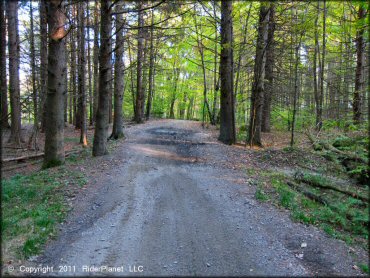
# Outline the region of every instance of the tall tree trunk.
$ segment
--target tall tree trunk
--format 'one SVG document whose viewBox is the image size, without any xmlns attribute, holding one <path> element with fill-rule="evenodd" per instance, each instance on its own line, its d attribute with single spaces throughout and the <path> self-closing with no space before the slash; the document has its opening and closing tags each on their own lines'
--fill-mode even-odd
<svg viewBox="0 0 370 278">
<path fill-rule="evenodd" d="M 76 49 L 76 45 L 75 30 L 72 29 L 70 33 L 71 41 L 70 39 L 71 47 L 71 71 L 70 75 L 72 80 L 72 92 L 71 90 L 72 96 L 72 109 L 73 123 L 77 129 L 79 122 L 77 115 L 77 96 L 78 92 L 77 87 L 78 89 L 77 76 L 77 69 L 76 54 L 77 50 Z M 73 14 L 75 14 L 75 8 L 73 5 L 72 8 Z"/>
<path fill-rule="evenodd" d="M 172 96 L 170 104 L 170 110 L 169 117 L 170 119 L 174 119 L 175 118 L 174 111 L 174 107 L 176 100 L 177 91 L 178 85 L 178 80 L 180 76 L 180 69 L 176 67 L 176 61 L 173 66 L 174 76 L 174 88 L 172 94 Z"/>
<path fill-rule="evenodd" d="M 78 32 L 79 36 L 78 43 L 79 47 L 78 56 L 78 67 L 79 65 L 78 72 L 78 112 L 79 118 L 78 116 L 79 123 L 78 125 L 80 129 L 80 142 L 83 146 L 87 146 L 87 122 L 86 99 L 86 68 L 85 45 L 85 19 L 84 15 L 85 7 L 85 2 L 81 1 L 78 5 L 79 30 Z"/>
<path fill-rule="evenodd" d="M 39 8 L 40 10 L 40 103 L 39 107 L 40 111 L 39 114 L 41 118 L 41 132 L 44 132 L 46 120 L 46 106 L 47 84 L 47 76 L 48 50 L 47 43 L 48 45 L 47 26 L 47 17 L 46 4 L 46 0 L 40 0 Z"/>
<path fill-rule="evenodd" d="M 355 89 L 353 95 L 353 120 L 355 124 L 360 124 L 362 119 L 362 96 L 364 89 L 364 64 L 365 52 L 364 31 L 364 27 L 360 26 L 357 31 L 356 38 L 356 53 L 357 57 L 356 66 L 355 85 Z M 364 3 L 361 3 L 358 12 L 358 20 L 361 21 L 365 19 L 366 15 L 366 11 L 364 7 Z M 365 24 L 361 22 L 362 26 Z"/>
<path fill-rule="evenodd" d="M 93 99 L 92 82 L 92 78 L 91 57 L 90 36 L 91 25 L 90 14 L 90 4 L 88 0 L 86 4 L 87 28 L 87 59 L 88 65 L 87 63 L 88 71 L 88 81 L 89 101 L 89 125 L 93 125 L 94 120 L 93 113 Z"/>
<path fill-rule="evenodd" d="M 300 56 L 299 51 L 301 47 L 302 38 L 304 33 L 304 29 L 300 32 L 299 39 L 297 32 L 295 35 L 295 45 L 296 43 L 295 50 L 295 58 L 294 79 L 294 85 L 293 106 L 292 124 L 291 131 L 291 137 L 290 146 L 293 147 L 295 140 L 294 135 L 295 137 L 295 127 L 297 110 L 298 100 L 298 92 L 299 94 L 298 85 L 298 68 L 300 60 Z M 295 24 L 299 24 L 298 23 L 297 21 L 298 17 L 297 9 L 295 9 Z"/>
<path fill-rule="evenodd" d="M 216 19 L 217 17 L 216 5 L 216 1 L 214 0 L 212 1 L 213 11 L 213 15 L 215 20 L 214 23 L 215 40 L 214 47 L 214 63 L 213 84 L 213 92 L 214 90 L 213 99 L 213 103 L 212 118 L 211 120 L 215 125 L 217 121 L 216 116 L 217 118 L 217 103 L 219 87 L 219 79 L 218 64 L 219 57 L 218 50 L 218 23 Z"/>
<path fill-rule="evenodd" d="M 135 119 L 136 111 L 136 98 L 134 82 L 134 70 L 132 58 L 131 53 L 131 48 L 129 40 L 127 44 L 128 46 L 128 56 L 130 64 L 130 85 L 131 89 L 132 103 L 134 113 L 134 117 Z"/>
<path fill-rule="evenodd" d="M 146 119 L 147 121 L 150 117 L 152 102 L 153 97 L 154 79 L 154 29 L 154 25 L 153 27 L 154 21 L 154 11 L 152 10 L 151 20 L 150 39 L 150 49 L 149 68 L 149 89 L 147 101 L 146 110 Z"/>
<path fill-rule="evenodd" d="M 9 138 L 9 142 L 19 145 L 21 144 L 21 116 L 20 93 L 19 66 L 20 56 L 19 52 L 20 50 L 20 46 L 18 28 L 18 1 L 10 1 L 6 3 L 7 7 L 8 27 L 8 43 L 9 65 L 9 92 L 10 96 L 11 118 L 11 133 Z"/>
<path fill-rule="evenodd" d="M 235 126 L 234 103 L 234 90 L 233 85 L 234 80 L 233 75 L 233 33 L 232 10 L 232 1 L 223 0 L 221 3 L 221 52 L 220 65 L 221 87 L 221 93 L 220 102 L 221 106 L 220 113 L 220 131 L 219 140 L 226 144 L 234 144 L 236 139 Z"/>
<path fill-rule="evenodd" d="M 0 4 L 0 41 L 1 39 L 0 48 L 0 80 L 1 102 L 1 126 L 5 128 L 9 128 L 10 126 L 8 120 L 8 90 L 7 86 L 6 65 L 6 31 L 5 8 L 5 1 L 1 1 Z"/>
<path fill-rule="evenodd" d="M 36 55 L 35 51 L 34 28 L 33 8 L 32 1 L 30 1 L 30 45 L 31 67 L 31 76 L 32 88 L 33 94 L 32 92 L 33 106 L 34 121 L 33 124 L 33 130 L 29 139 L 28 145 L 30 148 L 34 148 L 36 151 L 38 148 L 38 142 L 37 144 L 38 132 L 39 123 L 38 116 L 38 95 L 36 83 L 36 60 L 35 55 Z"/>
<path fill-rule="evenodd" d="M 322 55 L 320 73 L 320 96 L 321 96 L 319 100 L 320 114 L 320 121 L 319 121 L 317 126 L 318 130 L 320 130 L 322 126 L 322 111 L 324 95 L 324 74 L 325 66 L 326 46 L 326 16 L 327 12 L 326 5 L 326 0 L 323 0 L 323 25 L 322 44 Z"/>
<path fill-rule="evenodd" d="M 113 82 L 114 84 L 113 80 L 114 68 L 112 63 L 112 68 L 110 72 L 111 78 L 110 77 L 109 88 L 110 93 L 109 96 L 109 105 L 108 120 L 109 124 L 113 123 Z M 111 48 L 109 52 L 110 54 L 110 59 L 112 62 L 113 58 L 113 39 L 112 41 Z"/>
<path fill-rule="evenodd" d="M 111 43 L 111 22 L 110 7 L 111 1 L 101 0 L 100 38 L 101 42 L 99 58 L 99 63 L 100 67 L 99 72 L 99 98 L 96 119 L 96 125 L 94 134 L 93 151 L 93 156 L 100 156 L 108 153 L 107 146 L 109 115 L 109 94 L 111 93 L 109 89 L 109 82 L 111 82 L 111 61 L 110 57 Z"/>
<path fill-rule="evenodd" d="M 123 61 L 124 47 L 124 40 L 123 31 L 118 29 L 122 28 L 123 22 L 123 18 L 122 14 L 116 14 L 116 30 L 120 30 L 116 34 L 115 58 L 114 71 L 114 108 L 113 129 L 110 138 L 116 139 L 124 137 L 123 126 L 123 113 L 122 109 L 124 92 L 124 65 Z M 119 10 L 119 6 L 117 6 L 117 10 Z"/>
<path fill-rule="evenodd" d="M 49 34 L 48 63 L 48 78 L 46 104 L 46 110 L 45 147 L 44 166 L 45 168 L 63 164 L 65 160 L 64 141 L 64 96 L 66 92 L 66 84 L 64 84 L 66 69 L 65 50 L 66 52 L 65 37 L 67 33 L 64 28 L 66 19 L 66 17 L 63 11 L 62 1 L 58 0 L 51 0 L 47 2 L 47 14 Z"/>
<path fill-rule="evenodd" d="M 194 14 L 195 27 L 197 42 L 198 49 L 201 56 L 201 61 L 203 80 L 203 98 L 202 119 L 202 123 L 204 126 L 206 114 L 206 109 L 208 113 L 208 115 L 212 125 L 214 125 L 213 121 L 212 112 L 209 106 L 209 104 L 207 96 L 208 91 L 207 88 L 207 79 L 205 62 L 204 51 L 204 47 L 202 39 L 202 34 L 200 34 L 199 29 L 203 28 L 202 27 L 201 24 L 198 28 L 197 18 L 196 14 L 195 16 Z"/>
<path fill-rule="evenodd" d="M 275 56 L 274 54 L 275 48 L 274 38 L 275 24 L 275 4 L 271 2 L 270 6 L 270 10 L 268 28 L 268 36 L 266 50 L 265 78 L 266 80 L 264 95 L 264 99 L 262 115 L 262 121 L 261 132 L 270 132 L 271 128 L 270 126 L 271 112 L 271 102 L 272 96 L 274 92 L 274 77 L 273 73 Z"/>
<path fill-rule="evenodd" d="M 265 2 L 261 2 L 260 12 L 259 17 L 258 34 L 256 50 L 256 55 L 254 67 L 254 76 L 252 88 L 250 117 L 248 135 L 248 145 L 262 146 L 261 134 L 262 118 L 262 113 L 264 98 L 264 89 L 265 67 L 266 58 L 265 51 L 268 30 L 269 12 L 269 8 Z"/>
<path fill-rule="evenodd" d="M 239 91 L 240 75 L 240 71 L 242 59 L 242 47 L 239 47 L 238 59 L 236 73 L 236 77 L 235 84 L 234 89 L 235 87 L 235 98 Z M 248 28 L 248 24 L 250 16 L 251 9 L 252 7 L 252 3 L 250 3 L 248 11 L 246 18 L 245 24 L 243 28 L 244 29 L 243 36 L 242 46 L 246 45 L 247 41 Z"/>
<path fill-rule="evenodd" d="M 143 80 L 143 67 L 144 49 L 143 42 L 144 38 L 143 27 L 144 23 L 143 18 L 143 13 L 141 10 L 143 6 L 141 1 L 139 1 L 137 7 L 138 11 L 139 9 L 138 16 L 138 26 L 137 59 L 137 87 L 136 92 L 137 94 L 136 99 L 135 120 L 138 124 L 143 122 L 143 105 L 144 101 Z"/>
<path fill-rule="evenodd" d="M 335 68 L 333 63 L 332 61 L 328 63 L 327 83 L 328 93 L 329 102 L 328 107 L 328 118 L 333 119 L 335 119 L 336 108 L 337 90 L 339 94 L 341 80 L 337 78 L 336 73 L 335 75 L 334 70 Z M 338 58 L 341 59 L 341 58 L 342 57 Z"/>
<path fill-rule="evenodd" d="M 76 65 L 77 69 L 77 90 L 75 99 L 76 101 L 76 121 L 75 125 L 76 129 L 81 129 L 82 119 L 82 98 L 81 93 L 83 93 L 80 88 L 81 84 L 81 59 L 83 59 L 81 53 L 81 41 L 81 20 L 80 3 L 75 3 L 77 4 L 72 5 L 76 12 L 77 17 L 76 40 L 76 45 L 77 47 L 75 51 L 76 51 L 77 61 Z"/>
<path fill-rule="evenodd" d="M 320 4 L 318 1 L 318 5 L 317 14 L 315 20 L 315 46 L 313 58 L 313 71 L 314 89 L 314 93 L 316 112 L 316 128 L 317 130 L 321 129 L 322 121 L 322 100 L 323 96 L 321 93 L 321 89 L 320 91 L 318 87 L 317 72 L 317 62 L 318 58 L 317 57 L 319 53 L 319 49 L 318 30 L 318 20 L 320 9 Z M 321 68 L 320 66 L 320 70 L 321 72 Z"/>
<path fill-rule="evenodd" d="M 94 15 L 94 36 L 93 57 L 93 81 L 94 85 L 93 102 L 93 121 L 95 122 L 97 111 L 98 104 L 99 80 L 99 34 L 98 13 L 98 0 L 95 0 Z"/>
</svg>

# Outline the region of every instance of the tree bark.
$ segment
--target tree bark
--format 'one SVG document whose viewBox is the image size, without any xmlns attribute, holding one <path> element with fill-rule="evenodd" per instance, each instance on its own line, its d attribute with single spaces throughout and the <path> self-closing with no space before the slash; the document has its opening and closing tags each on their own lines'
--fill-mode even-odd
<svg viewBox="0 0 370 278">
<path fill-rule="evenodd" d="M 98 13 L 98 0 L 95 0 L 94 15 L 94 36 L 93 57 L 93 82 L 94 86 L 93 99 L 93 122 L 95 122 L 97 111 L 98 104 L 99 80 L 99 34 Z"/>
<path fill-rule="evenodd" d="M 34 117 L 33 126 L 33 130 L 29 139 L 29 140 L 28 144 L 30 148 L 34 148 L 36 151 L 38 148 L 37 140 L 38 136 L 39 121 L 38 112 L 39 112 L 38 107 L 38 95 L 36 83 L 36 60 L 34 32 L 34 27 L 33 8 L 32 1 L 30 1 L 30 45 L 31 67 L 31 75 L 32 89 L 33 111 Z"/>
<path fill-rule="evenodd" d="M 320 130 L 322 126 L 322 110 L 324 95 L 324 74 L 325 66 L 326 46 L 326 16 L 327 12 L 326 5 L 326 0 L 323 0 L 323 25 L 322 44 L 322 55 L 320 73 L 320 96 L 321 96 L 319 100 L 320 102 L 319 106 L 320 108 L 320 120 L 317 124 L 317 129 Z"/>
<path fill-rule="evenodd" d="M 264 89 L 265 67 L 266 57 L 265 52 L 268 30 L 269 12 L 269 8 L 265 2 L 261 2 L 260 12 L 259 17 L 258 34 L 256 51 L 256 55 L 254 67 L 254 76 L 252 88 L 251 103 L 250 117 L 248 133 L 248 144 L 251 146 L 262 146 L 261 134 L 262 118 L 262 113 L 264 98 Z"/>
<path fill-rule="evenodd" d="M 315 19 L 315 45 L 313 61 L 313 69 L 314 89 L 314 93 L 316 112 L 316 129 L 319 130 L 321 129 L 322 121 L 322 109 L 323 95 L 321 92 L 321 88 L 320 91 L 318 87 L 317 72 L 317 58 L 319 51 L 318 29 L 318 20 L 320 9 L 319 5 L 321 4 L 318 1 L 317 5 L 318 3 L 317 15 Z M 319 66 L 320 70 L 321 72 L 321 66 L 320 68 Z"/>
<path fill-rule="evenodd" d="M 87 146 L 87 121 L 86 98 L 86 68 L 85 45 L 85 19 L 84 15 L 85 7 L 85 2 L 83 1 L 78 4 L 79 32 L 78 30 L 79 36 L 78 43 L 79 47 L 78 56 L 78 67 L 79 65 L 78 72 L 78 112 L 79 118 L 78 116 L 79 123 L 78 125 L 80 129 L 80 142 L 83 146 Z"/>
<path fill-rule="evenodd" d="M 46 120 L 46 105 L 47 85 L 47 77 L 48 49 L 47 45 L 48 41 L 47 31 L 47 17 L 46 4 L 45 0 L 40 0 L 40 6 L 39 4 L 40 14 L 40 103 L 39 107 L 40 111 L 39 114 L 41 118 L 41 132 L 44 132 Z"/>
<path fill-rule="evenodd" d="M 214 0 L 212 2 L 213 9 L 214 25 L 215 38 L 214 49 L 214 63 L 213 84 L 213 103 L 212 116 L 211 123 L 212 121 L 215 125 L 217 121 L 216 116 L 217 118 L 217 103 L 219 87 L 219 81 L 218 62 L 219 58 L 218 47 L 218 24 L 217 20 L 216 1 Z"/>
<path fill-rule="evenodd" d="M 364 89 L 364 63 L 365 53 L 364 30 L 364 26 L 359 26 L 356 37 L 356 51 L 357 59 L 356 64 L 355 85 L 355 89 L 353 95 L 353 118 L 354 124 L 360 124 L 362 119 L 362 96 Z M 363 3 L 361 3 L 358 12 L 358 20 L 360 21 L 365 19 L 366 15 L 366 11 Z"/>
<path fill-rule="evenodd" d="M 234 65 L 233 58 L 233 33 L 232 10 L 232 1 L 223 0 L 221 4 L 221 52 L 220 65 L 221 87 L 221 93 L 220 102 L 221 106 L 220 113 L 220 131 L 219 140 L 226 144 L 234 144 L 236 139 L 235 128 L 234 101 L 234 90 L 233 86 L 234 78 L 233 69 Z"/>
<path fill-rule="evenodd" d="M 89 102 L 89 125 L 93 125 L 94 120 L 93 113 L 93 99 L 92 82 L 92 78 L 91 57 L 90 36 L 91 25 L 90 16 L 90 4 L 88 0 L 86 5 L 87 27 L 87 57 L 88 77 L 88 82 Z"/>
<path fill-rule="evenodd" d="M 18 1 L 9 1 L 5 4 L 7 5 L 8 29 L 8 43 L 9 65 L 9 93 L 10 97 L 11 117 L 11 133 L 9 138 L 9 142 L 19 145 L 21 144 L 21 116 L 20 93 L 19 66 L 20 58 L 20 53 L 19 55 L 20 48 L 18 28 Z"/>
<path fill-rule="evenodd" d="M 141 0 L 140 2 L 139 0 L 137 7 L 138 11 L 139 9 L 138 16 L 138 26 L 137 59 L 137 87 L 136 92 L 137 90 L 135 116 L 135 120 L 138 124 L 143 122 L 143 106 L 144 102 L 143 79 L 143 64 L 144 52 L 143 39 L 144 41 L 143 27 L 144 23 L 143 18 L 143 13 L 141 10 L 143 5 Z"/>
<path fill-rule="evenodd" d="M 111 22 L 110 7 L 111 1 L 101 0 L 101 6 L 100 35 L 101 43 L 99 57 L 99 98 L 96 119 L 96 125 L 94 134 L 93 151 L 93 156 L 100 156 L 108 153 L 107 146 L 109 115 L 109 96 L 110 92 L 109 88 L 109 84 L 111 76 L 111 61 L 110 57 L 111 43 Z"/>
<path fill-rule="evenodd" d="M 114 78 L 114 108 L 113 129 L 110 138 L 117 139 L 124 137 L 123 126 L 123 109 L 122 111 L 124 88 L 124 65 L 123 61 L 124 47 L 124 40 L 123 31 L 121 30 L 116 33 L 115 61 Z M 122 14 L 116 14 L 116 30 L 120 29 L 124 23 L 123 22 L 123 18 Z M 119 10 L 118 7 L 117 5 L 117 10 Z"/>
<path fill-rule="evenodd" d="M 45 147 L 45 154 L 43 167 L 45 168 L 63 164 L 65 160 L 64 141 L 64 96 L 66 93 L 66 84 L 64 84 L 66 71 L 66 66 L 65 53 L 66 49 L 65 42 L 66 30 L 64 29 L 66 17 L 63 11 L 63 3 L 59 0 L 51 0 L 47 2 L 47 15 L 49 34 L 50 39 L 48 49 L 48 88 L 46 100 L 46 110 Z"/>
<path fill-rule="evenodd" d="M 207 88 L 207 79 L 205 62 L 204 51 L 204 45 L 202 39 L 202 34 L 200 34 L 199 29 L 203 29 L 202 28 L 201 24 L 198 28 L 197 18 L 196 14 L 194 16 L 195 28 L 197 40 L 197 44 L 198 48 L 201 58 L 201 62 L 203 78 L 203 98 L 202 119 L 202 125 L 204 125 L 206 116 L 206 109 L 208 113 L 208 115 L 212 125 L 216 124 L 213 121 L 212 112 L 209 106 L 209 104 L 207 96 L 208 91 Z"/>
<path fill-rule="evenodd" d="M 5 1 L 0 1 L 0 38 L 1 42 L 0 47 L 0 80 L 1 102 L 1 126 L 5 128 L 9 128 L 10 126 L 8 120 L 8 90 L 7 86 L 6 65 L 6 31 L 5 8 Z"/>
<path fill-rule="evenodd" d="M 275 52 L 274 34 L 275 28 L 275 6 L 272 2 L 270 5 L 270 10 L 268 28 L 268 36 L 266 50 L 265 78 L 266 80 L 264 95 L 264 99 L 262 115 L 262 119 L 261 132 L 271 132 L 270 118 L 271 120 L 271 102 L 272 96 L 274 92 L 274 77 L 273 73 L 275 56 L 274 52 Z"/>
<path fill-rule="evenodd" d="M 154 13 L 152 10 L 151 20 L 150 39 L 150 49 L 149 68 L 149 89 L 147 101 L 146 110 L 146 119 L 147 121 L 150 117 L 152 103 L 154 86 L 154 36 L 154 25 L 153 27 L 154 21 Z"/>
<path fill-rule="evenodd" d="M 72 29 L 70 33 L 70 37 L 71 37 L 70 41 L 71 45 L 71 59 L 70 64 L 71 62 L 71 68 L 70 77 L 72 80 L 72 91 L 71 89 L 72 97 L 71 95 L 72 101 L 72 113 L 73 119 L 72 121 L 76 128 L 78 128 L 79 122 L 79 120 L 77 116 L 77 93 L 78 95 L 77 71 L 76 52 L 77 52 L 76 48 L 75 35 L 75 30 Z M 72 10 L 75 15 L 75 8 L 76 7 L 72 6 Z"/>
</svg>

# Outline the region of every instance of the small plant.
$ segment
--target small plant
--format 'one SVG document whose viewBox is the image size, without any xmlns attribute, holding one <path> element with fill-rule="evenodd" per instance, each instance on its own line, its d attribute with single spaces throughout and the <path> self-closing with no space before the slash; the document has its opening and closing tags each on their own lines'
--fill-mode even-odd
<svg viewBox="0 0 370 278">
<path fill-rule="evenodd" d="M 369 266 L 366 264 L 360 263 L 359 266 L 363 272 L 369 274 Z"/>
<path fill-rule="evenodd" d="M 260 201 L 267 201 L 269 198 L 267 194 L 262 190 L 264 189 L 258 188 L 257 189 L 255 195 L 256 199 Z"/>
<path fill-rule="evenodd" d="M 280 203 L 283 207 L 288 208 L 293 208 L 294 204 L 295 204 L 294 200 L 295 194 L 289 190 L 285 189 L 283 189 L 279 191 L 280 199 Z"/>
</svg>

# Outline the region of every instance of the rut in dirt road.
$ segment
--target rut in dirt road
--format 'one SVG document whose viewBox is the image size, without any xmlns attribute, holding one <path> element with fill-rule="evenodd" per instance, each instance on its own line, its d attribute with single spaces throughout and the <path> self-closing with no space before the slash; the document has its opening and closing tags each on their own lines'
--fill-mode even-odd
<svg viewBox="0 0 370 278">
<path fill-rule="evenodd" d="M 58 274 L 67 275 L 94 275 L 101 274 L 99 267 L 113 267 L 103 274 L 122 276 L 126 275 L 242 275 L 354 275 L 359 274 L 350 266 L 354 264 L 343 243 L 330 238 L 316 228 L 293 223 L 285 213 L 265 204 L 261 204 L 254 200 L 254 188 L 246 183 L 245 172 L 226 168 L 215 162 L 227 159 L 230 146 L 221 145 L 207 131 L 200 129 L 198 123 L 172 120 L 162 120 L 131 127 L 127 131 L 127 140 L 110 156 L 125 161 L 105 173 L 103 177 L 91 177 L 89 188 L 75 200 L 75 206 L 58 239 L 50 243 L 42 256 L 38 259 L 38 263 L 51 266 L 67 265 L 75 266 L 75 271 Z M 301 248 L 302 241 L 308 243 L 306 248 Z M 304 254 L 301 258 L 296 254 Z"/>
</svg>

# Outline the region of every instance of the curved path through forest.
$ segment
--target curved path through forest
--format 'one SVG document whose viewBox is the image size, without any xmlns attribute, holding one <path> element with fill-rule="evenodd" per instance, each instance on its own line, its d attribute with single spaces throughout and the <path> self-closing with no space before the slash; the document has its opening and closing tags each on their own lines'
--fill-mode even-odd
<svg viewBox="0 0 370 278">
<path fill-rule="evenodd" d="M 57 267 L 62 265 L 74 267 L 76 272 L 60 273 L 64 275 L 92 275 L 97 273 L 83 271 L 83 266 L 101 266 L 122 267 L 123 272 L 104 273 L 108 275 L 254 275 L 355 275 L 359 272 L 351 267 L 355 265 L 344 243 L 330 238 L 316 228 L 292 222 L 286 212 L 255 200 L 255 188 L 246 182 L 246 172 L 225 166 L 222 162 L 228 160 L 230 146 L 221 145 L 208 131 L 199 128 L 199 123 L 173 120 L 158 120 L 127 128 L 127 139 L 108 157 L 116 164 L 99 175 L 91 175 L 87 188 L 75 200 L 74 209 L 63 227 L 57 240 L 50 243 L 37 263 Z M 307 248 L 300 247 L 303 242 L 307 243 Z"/>
</svg>

